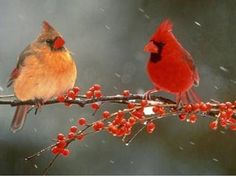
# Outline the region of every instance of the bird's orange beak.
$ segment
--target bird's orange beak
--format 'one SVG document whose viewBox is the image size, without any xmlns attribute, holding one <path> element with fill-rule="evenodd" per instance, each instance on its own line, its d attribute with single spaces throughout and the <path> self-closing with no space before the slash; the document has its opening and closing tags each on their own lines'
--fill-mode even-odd
<svg viewBox="0 0 236 177">
<path fill-rule="evenodd" d="M 152 42 L 154 41 L 151 41 L 147 43 L 144 48 L 144 51 L 150 53 L 158 53 L 158 47 Z"/>
<path fill-rule="evenodd" d="M 54 42 L 53 47 L 56 49 L 62 48 L 65 43 L 64 39 L 63 38 L 59 36 L 59 38 L 58 36 Z"/>
</svg>

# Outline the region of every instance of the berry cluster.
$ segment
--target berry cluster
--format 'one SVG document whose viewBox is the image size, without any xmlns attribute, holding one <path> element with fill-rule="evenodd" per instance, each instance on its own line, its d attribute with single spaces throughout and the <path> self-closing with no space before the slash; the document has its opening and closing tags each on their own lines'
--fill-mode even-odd
<svg viewBox="0 0 236 177">
<path fill-rule="evenodd" d="M 224 128 L 229 128 L 234 131 L 236 131 L 236 119 L 234 118 L 234 114 L 236 106 L 236 100 L 234 103 L 228 102 L 224 103 L 220 103 L 218 106 L 219 112 L 216 119 L 209 124 L 209 126 L 211 129 L 215 130 L 218 128 L 218 124 L 219 125 Z"/>
<path fill-rule="evenodd" d="M 125 113 L 123 111 L 119 110 L 114 117 L 113 121 L 108 124 L 108 126 L 107 131 L 113 135 L 114 136 L 122 137 L 122 136 L 126 135 L 130 135 L 131 133 L 132 126 L 135 125 L 129 120 L 134 118 L 132 117 L 131 117 L 128 119 L 125 118 Z"/>
<path fill-rule="evenodd" d="M 65 156 L 69 155 L 70 152 L 69 149 L 66 149 L 70 142 L 76 139 L 79 140 L 83 140 L 85 135 L 84 134 L 81 130 L 80 132 L 77 125 L 72 125 L 74 126 L 71 126 L 67 135 L 66 137 L 64 134 L 60 133 L 57 136 L 57 142 L 56 144 L 51 150 L 53 154 L 61 154 Z M 78 120 L 78 125 L 82 126 L 86 126 L 87 125 L 86 121 L 87 122 L 85 118 L 81 118 L 79 119 Z"/>
<path fill-rule="evenodd" d="M 151 118 L 145 116 L 144 111 L 145 107 L 149 106 L 149 102 L 146 100 L 142 100 L 139 102 L 128 102 L 127 107 L 129 109 L 125 109 L 122 111 L 120 110 L 114 114 L 112 115 L 113 120 L 109 123 L 106 130 L 114 136 L 121 137 L 127 136 L 132 134 L 132 128 L 133 128 L 135 124 L 142 124 L 146 125 L 146 130 L 148 133 L 152 133 L 155 129 L 156 126 L 153 121 L 156 117 Z M 164 116 L 165 112 L 164 108 L 160 106 L 154 106 L 153 108 L 153 112 L 157 115 L 158 115 Z M 111 114 L 107 111 L 103 112 L 103 118 L 109 118 Z M 130 91 L 128 90 L 124 90 L 123 92 L 123 96 L 126 97 L 130 96 Z"/>
<path fill-rule="evenodd" d="M 66 149 L 67 145 L 66 137 L 63 135 L 65 134 L 59 133 L 57 137 L 57 142 L 56 146 L 54 146 L 51 150 L 53 154 L 61 154 L 65 156 L 68 156 L 70 152 L 69 149 Z"/>
<path fill-rule="evenodd" d="M 155 120 L 165 117 L 168 115 L 174 115 L 178 114 L 180 121 L 186 121 L 191 123 L 195 123 L 198 119 L 197 115 L 202 115 L 212 117 L 216 120 L 209 122 L 209 127 L 215 131 L 219 126 L 230 129 L 236 131 L 236 121 L 235 117 L 236 101 L 233 103 L 229 102 L 216 104 L 217 103 L 204 103 L 186 104 L 179 108 L 167 103 L 162 103 L 153 101 L 149 101 L 145 99 L 139 101 L 137 100 L 129 100 L 129 97 L 132 96 L 129 90 L 124 90 L 122 94 L 127 105 L 125 109 L 112 113 L 106 110 L 102 114 L 101 119 L 98 120 L 88 125 L 86 118 L 82 118 L 78 119 L 77 124 L 70 127 L 68 134 L 65 137 L 63 134 L 59 133 L 57 137 L 57 142 L 55 146 L 51 150 L 53 154 L 61 154 L 65 156 L 69 155 L 70 152 L 67 148 L 70 143 L 75 140 L 83 140 L 86 135 L 93 132 L 98 132 L 104 130 L 116 137 L 122 137 L 123 141 L 127 136 L 131 136 L 133 134 L 132 129 L 137 124 L 142 124 L 147 133 L 153 133 L 156 128 Z M 90 103 L 93 110 L 98 110 L 100 107 L 100 101 L 103 99 L 100 99 L 103 95 L 101 91 L 101 86 L 98 84 L 94 84 L 86 93 L 84 97 Z M 75 100 L 81 90 L 77 87 L 76 87 L 68 91 L 66 95 L 57 98 L 58 101 L 63 102 L 67 104 L 66 100 Z M 144 110 L 151 107 L 152 113 L 148 115 Z M 85 133 L 87 129 L 90 129 L 89 133 Z M 80 132 L 78 126 L 80 126 Z"/>
<path fill-rule="evenodd" d="M 95 98 L 100 98 L 102 96 L 101 87 L 99 84 L 94 84 L 94 85 L 90 87 L 88 91 L 86 92 L 86 96 L 88 99 Z"/>
<path fill-rule="evenodd" d="M 78 95 L 80 91 L 80 88 L 78 87 L 74 87 L 73 89 L 69 89 L 65 95 L 61 95 L 57 97 L 57 101 L 60 102 L 64 103 L 62 102 L 64 102 L 65 106 L 69 106 L 72 105 L 68 102 L 65 101 L 70 100 L 75 100 Z"/>
<path fill-rule="evenodd" d="M 94 85 L 90 87 L 88 91 L 86 93 L 86 95 L 85 93 L 87 99 L 99 98 L 103 96 L 102 95 L 101 86 L 98 84 L 94 84 Z M 94 110 L 98 110 L 100 108 L 100 104 L 99 102 L 95 102 L 91 104 L 91 108 Z"/>
<path fill-rule="evenodd" d="M 190 104 L 184 105 L 182 111 L 179 115 L 179 119 L 182 121 L 186 121 L 191 123 L 195 123 L 197 120 L 197 116 L 196 114 L 200 112 L 205 113 L 209 112 L 211 110 L 212 106 L 210 103 L 205 103 L 201 102 L 201 103 Z"/>
<path fill-rule="evenodd" d="M 216 116 L 214 116 L 215 120 L 210 122 L 209 127 L 214 130 L 216 130 L 217 129 L 219 125 L 224 128 L 229 128 L 234 131 L 236 131 L 236 120 L 233 116 L 234 114 L 234 110 L 236 107 L 236 101 L 233 103 L 229 102 L 217 104 L 206 103 L 200 102 L 202 103 L 188 104 L 184 106 L 182 111 L 179 115 L 179 119 L 182 121 L 186 121 L 185 120 L 189 122 L 194 123 L 197 121 L 197 116 L 196 114 L 198 113 L 210 116 L 210 115 L 207 114 L 210 112 L 216 112 Z"/>
</svg>

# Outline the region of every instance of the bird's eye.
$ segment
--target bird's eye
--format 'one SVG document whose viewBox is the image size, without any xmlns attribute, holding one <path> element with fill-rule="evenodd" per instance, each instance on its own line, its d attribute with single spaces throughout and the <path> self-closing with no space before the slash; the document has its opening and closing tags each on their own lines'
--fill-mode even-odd
<svg viewBox="0 0 236 177">
<path fill-rule="evenodd" d="M 47 38 L 46 43 L 51 44 L 53 43 L 53 40 L 52 39 L 48 39 Z"/>
</svg>

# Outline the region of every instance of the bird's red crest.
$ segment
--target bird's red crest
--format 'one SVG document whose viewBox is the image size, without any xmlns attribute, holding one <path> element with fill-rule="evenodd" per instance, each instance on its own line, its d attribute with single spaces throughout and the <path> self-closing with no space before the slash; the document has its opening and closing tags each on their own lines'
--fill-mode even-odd
<svg viewBox="0 0 236 177">
<path fill-rule="evenodd" d="M 158 41 L 165 40 L 165 39 L 170 32 L 172 32 L 173 25 L 171 21 L 168 19 L 167 19 L 163 21 L 159 26 L 154 34 L 151 39 L 152 40 Z"/>
</svg>

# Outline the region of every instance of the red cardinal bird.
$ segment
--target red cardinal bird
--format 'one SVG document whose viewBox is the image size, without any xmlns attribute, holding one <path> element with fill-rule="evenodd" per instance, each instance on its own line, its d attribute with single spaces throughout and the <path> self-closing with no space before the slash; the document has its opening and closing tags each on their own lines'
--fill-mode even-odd
<svg viewBox="0 0 236 177">
<path fill-rule="evenodd" d="M 181 100 L 185 105 L 185 103 L 200 102 L 200 99 L 192 89 L 192 85 L 198 85 L 199 81 L 199 75 L 196 67 L 191 56 L 182 46 L 178 41 L 172 32 L 172 23 L 168 20 L 164 20 L 160 25 L 150 40 L 145 46 L 144 51 L 151 53 L 150 58 L 147 65 L 147 71 L 150 79 L 155 87 L 156 90 L 160 90 L 168 92 L 176 95 L 176 101 L 178 104 Z"/>
<path fill-rule="evenodd" d="M 14 91 L 17 98 L 22 101 L 31 100 L 40 100 L 40 102 L 45 101 L 53 97 L 61 95 L 66 91 L 74 86 L 76 79 L 77 73 L 76 66 L 68 50 L 64 46 L 65 41 L 62 37 L 48 22 L 44 21 L 42 30 L 40 34 L 35 41 L 26 47 L 20 55 L 18 61 L 16 68 L 11 73 L 8 86 L 13 85 Z M 31 106 L 27 105 L 17 106 L 17 107 L 11 126 L 11 130 L 15 132 L 23 127 L 27 112 Z"/>
</svg>

